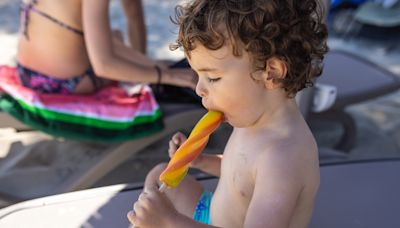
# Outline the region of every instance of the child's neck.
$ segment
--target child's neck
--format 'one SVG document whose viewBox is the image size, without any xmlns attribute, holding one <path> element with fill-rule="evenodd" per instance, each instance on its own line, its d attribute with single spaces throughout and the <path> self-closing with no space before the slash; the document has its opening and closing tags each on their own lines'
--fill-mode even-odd
<svg viewBox="0 0 400 228">
<path fill-rule="evenodd" d="M 278 90 L 269 92 L 266 96 L 265 101 L 266 106 L 263 113 L 257 121 L 251 126 L 247 128 L 244 128 L 241 130 L 256 133 L 260 131 L 271 130 L 287 129 L 292 124 L 300 120 L 304 120 L 299 110 L 294 98 L 289 98 L 286 96 L 286 92 Z"/>
</svg>

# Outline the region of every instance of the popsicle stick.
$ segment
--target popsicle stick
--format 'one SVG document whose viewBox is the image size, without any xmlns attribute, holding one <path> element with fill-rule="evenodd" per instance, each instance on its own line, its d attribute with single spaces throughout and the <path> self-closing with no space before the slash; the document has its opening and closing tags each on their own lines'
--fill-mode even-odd
<svg viewBox="0 0 400 228">
<path fill-rule="evenodd" d="M 161 193 L 166 192 L 164 191 L 168 188 L 166 184 L 164 183 L 163 182 L 159 188 L 159 190 Z"/>
</svg>

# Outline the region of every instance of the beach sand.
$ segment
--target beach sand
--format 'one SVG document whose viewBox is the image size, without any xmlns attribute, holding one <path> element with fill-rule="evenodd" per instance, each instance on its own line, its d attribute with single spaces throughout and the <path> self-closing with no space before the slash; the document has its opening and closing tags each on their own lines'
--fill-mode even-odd
<svg viewBox="0 0 400 228">
<path fill-rule="evenodd" d="M 0 191 L 22 197 L 29 198 L 52 194 L 55 187 L 64 181 L 81 167 L 89 164 L 91 160 L 103 153 L 107 153 L 114 145 L 88 143 L 54 138 L 48 135 L 35 131 L 17 132 L 13 129 L 5 128 L 0 130 Z M 359 159 L 400 157 L 400 91 L 387 96 L 349 107 L 348 110 L 356 120 L 358 133 L 356 145 L 350 154 L 350 159 Z M 177 1 L 168 1 L 146 0 L 144 4 L 148 31 L 148 48 L 150 57 L 176 60 L 184 56 L 180 51 L 170 52 L 167 46 L 175 40 L 176 27 L 171 23 L 165 23 L 173 12 L 173 7 Z M 168 136 L 132 157 L 97 183 L 94 186 L 100 186 L 130 182 L 142 182 L 146 174 L 154 165 L 167 159 Z M 0 0 L 0 64 L 14 65 L 15 61 L 18 27 L 18 1 L 12 0 Z M 316 122 L 311 127 L 320 146 L 332 146 L 340 133 L 340 127 L 333 123 L 325 122 Z M 231 128 L 223 125 L 210 140 L 208 152 L 215 153 L 222 151 Z M 385 55 L 381 53 L 381 57 L 372 60 L 400 75 L 400 50 Z M 113 0 L 110 12 L 113 27 L 120 29 L 126 34 L 125 23 L 118 1 Z M 331 48 L 344 49 L 359 53 L 358 41 L 344 43 L 339 40 L 330 40 Z M 364 47 L 362 55 L 369 56 L 367 52 L 372 50 L 371 45 L 367 44 L 369 48 Z M 380 44 L 374 44 L 378 49 Z M 190 128 L 183 131 L 189 132 Z M 386 57 L 391 61 L 385 61 Z"/>
</svg>

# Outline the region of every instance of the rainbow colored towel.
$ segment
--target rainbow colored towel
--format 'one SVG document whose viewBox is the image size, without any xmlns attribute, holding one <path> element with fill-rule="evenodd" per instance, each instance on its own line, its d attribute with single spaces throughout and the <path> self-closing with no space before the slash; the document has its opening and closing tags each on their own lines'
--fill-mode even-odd
<svg viewBox="0 0 400 228">
<path fill-rule="evenodd" d="M 18 76 L 18 70 L 14 67 L 0 66 L 0 109 L 8 113 L 24 123 L 34 128 L 45 132 L 51 135 L 74 139 L 107 142 L 112 142 L 128 140 L 146 136 L 159 131 L 163 128 L 163 124 L 160 109 L 149 86 L 143 85 L 139 93 L 132 96 L 128 96 L 124 89 L 117 86 L 109 86 L 102 89 L 96 93 L 91 95 L 77 95 L 43 94 L 23 86 Z"/>
</svg>

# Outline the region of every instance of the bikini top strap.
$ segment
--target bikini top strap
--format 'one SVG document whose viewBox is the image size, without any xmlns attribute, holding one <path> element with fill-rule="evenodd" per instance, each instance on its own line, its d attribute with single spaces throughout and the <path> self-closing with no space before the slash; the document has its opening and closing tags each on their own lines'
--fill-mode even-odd
<svg viewBox="0 0 400 228">
<path fill-rule="evenodd" d="M 83 31 L 75 28 L 66 24 L 63 22 L 53 17 L 46 13 L 41 11 L 34 7 L 38 2 L 37 0 L 33 0 L 26 4 L 22 2 L 20 8 L 23 16 L 22 19 L 23 33 L 27 38 L 29 41 L 29 36 L 27 30 L 27 29 L 29 22 L 29 12 L 31 11 L 36 13 L 59 25 L 60 26 L 70 31 L 82 36 L 84 35 Z"/>
<path fill-rule="evenodd" d="M 33 0 L 28 3 L 21 2 L 20 7 L 20 11 L 22 15 L 21 22 L 22 32 L 27 39 L 29 40 L 29 35 L 27 31 L 27 29 L 29 21 L 29 12 L 33 6 L 37 4 L 37 0 Z"/>
</svg>

